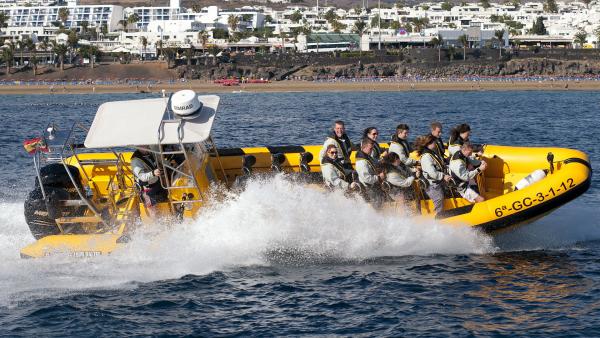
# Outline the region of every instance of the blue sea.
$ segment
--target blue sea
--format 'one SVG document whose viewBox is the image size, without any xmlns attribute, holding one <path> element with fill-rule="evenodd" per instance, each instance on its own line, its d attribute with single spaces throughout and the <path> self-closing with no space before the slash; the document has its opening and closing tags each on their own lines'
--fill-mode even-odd
<svg viewBox="0 0 600 338">
<path fill-rule="evenodd" d="M 414 222 L 409 218 L 375 212 L 362 202 L 292 184 L 280 176 L 268 181 L 249 182 L 246 190 L 203 212 L 199 219 L 176 225 L 158 224 L 135 235 L 131 244 L 111 256 L 81 259 L 58 256 L 37 260 L 20 260 L 19 249 L 33 241 L 23 217 L 23 201 L 35 182 L 31 157 L 21 148 L 22 141 L 36 136 L 51 121 L 64 128 L 79 120 L 89 126 L 98 106 L 105 101 L 153 97 L 153 94 L 113 94 L 109 95 L 22 95 L 0 96 L 0 148 L 0 335 L 13 337 L 52 336 L 322 336 L 468 336 L 585 337 L 600 336 L 600 221 L 598 176 L 594 177 L 590 191 L 539 221 L 492 237 L 472 229 Z M 479 143 L 532 146 L 557 146 L 581 149 L 590 155 L 594 170 L 598 171 L 600 94 L 593 92 L 488 92 L 477 92 L 223 93 L 213 132 L 219 147 L 321 144 L 333 120 L 345 120 L 350 137 L 357 141 L 364 127 L 376 126 L 385 140 L 399 122 L 411 126 L 411 139 L 427 132 L 430 121 L 442 121 L 446 138 L 451 126 L 467 121 L 473 129 L 472 139 Z"/>
</svg>

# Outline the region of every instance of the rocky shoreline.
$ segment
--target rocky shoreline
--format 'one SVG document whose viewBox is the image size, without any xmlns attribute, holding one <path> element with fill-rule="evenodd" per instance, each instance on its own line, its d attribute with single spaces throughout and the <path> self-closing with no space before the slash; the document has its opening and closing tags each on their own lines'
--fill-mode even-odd
<svg viewBox="0 0 600 338">
<path fill-rule="evenodd" d="M 437 63 L 409 63 L 405 61 L 390 63 L 363 63 L 340 65 L 310 65 L 281 68 L 273 66 L 249 65 L 239 65 L 235 63 L 222 63 L 212 66 L 180 66 L 176 69 L 179 77 L 184 77 L 191 79 L 211 80 L 234 77 L 259 78 L 273 80 L 281 80 L 287 78 L 310 81 L 319 79 L 336 78 L 393 77 L 410 77 L 427 79 L 436 78 L 456 78 L 477 76 L 484 77 L 507 76 L 525 77 L 540 76 L 553 76 L 557 77 L 574 76 L 590 76 L 594 77 L 600 75 L 600 61 L 592 60 L 561 60 L 542 58 L 529 58 L 500 61 L 474 62 L 469 61 Z"/>
</svg>

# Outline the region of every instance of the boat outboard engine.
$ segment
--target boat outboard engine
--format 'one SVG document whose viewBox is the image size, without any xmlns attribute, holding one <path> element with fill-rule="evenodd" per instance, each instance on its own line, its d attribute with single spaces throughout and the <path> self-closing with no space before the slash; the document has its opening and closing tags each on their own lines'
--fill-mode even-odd
<svg viewBox="0 0 600 338">
<path fill-rule="evenodd" d="M 304 153 L 300 153 L 300 171 L 306 173 L 311 172 L 309 163 L 313 160 L 313 156 L 312 153 L 308 152 L 302 152 Z"/>
<path fill-rule="evenodd" d="M 253 170 L 252 168 L 256 162 L 256 157 L 252 155 L 244 155 L 242 158 L 242 176 L 237 176 L 233 184 L 234 188 L 243 190 L 246 186 L 246 182 L 250 179 Z"/>
<path fill-rule="evenodd" d="M 29 193 L 24 205 L 24 212 L 26 221 L 33 236 L 38 239 L 51 235 L 59 234 L 60 231 L 55 220 L 61 217 L 67 217 L 80 216 L 85 214 L 86 206 L 68 206 L 62 205 L 62 201 L 69 200 L 78 200 L 80 199 L 76 189 L 67 172 L 64 165 L 60 163 L 52 163 L 45 166 L 40 169 L 40 178 L 42 182 L 45 194 L 45 199 L 38 179 L 36 177 L 34 190 Z M 68 165 L 67 167 L 76 182 L 80 184 L 80 176 L 78 168 Z M 74 229 L 77 225 L 70 227 Z"/>
<path fill-rule="evenodd" d="M 282 168 L 281 166 L 285 161 L 285 155 L 281 153 L 276 153 L 271 155 L 271 168 L 273 172 L 282 172 Z"/>
<path fill-rule="evenodd" d="M 251 174 L 252 172 L 252 168 L 256 162 L 256 157 L 252 155 L 244 155 L 242 159 L 242 169 L 243 175 L 247 176 Z"/>
</svg>

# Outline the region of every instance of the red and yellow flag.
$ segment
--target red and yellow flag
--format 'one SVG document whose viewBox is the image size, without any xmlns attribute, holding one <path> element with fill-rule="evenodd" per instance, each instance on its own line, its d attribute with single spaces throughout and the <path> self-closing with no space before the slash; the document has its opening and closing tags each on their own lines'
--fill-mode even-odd
<svg viewBox="0 0 600 338">
<path fill-rule="evenodd" d="M 31 139 L 23 141 L 23 146 L 25 149 L 29 154 L 33 154 L 37 151 L 39 150 L 44 152 L 48 152 L 48 149 L 41 137 Z"/>
</svg>

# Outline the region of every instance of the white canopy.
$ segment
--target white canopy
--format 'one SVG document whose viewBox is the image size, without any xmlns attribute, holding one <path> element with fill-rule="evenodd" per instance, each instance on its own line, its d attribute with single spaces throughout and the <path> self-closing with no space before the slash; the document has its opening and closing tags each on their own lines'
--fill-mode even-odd
<svg viewBox="0 0 600 338">
<path fill-rule="evenodd" d="M 149 145 L 157 145 L 161 136 L 160 144 L 179 144 L 178 123 L 164 123 L 164 132 L 159 132 L 162 120 L 174 119 L 164 116 L 169 98 L 157 98 L 155 99 L 148 99 L 108 102 L 103 104 L 99 107 L 84 143 L 86 148 L 102 148 Z M 209 137 L 220 98 L 214 95 L 198 96 L 198 98 L 203 104 L 202 110 L 195 118 L 182 121 L 182 143 L 200 143 Z"/>
</svg>

